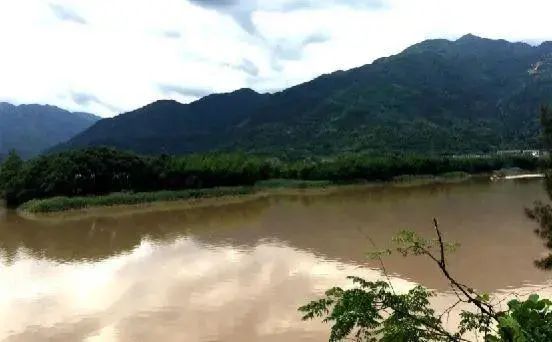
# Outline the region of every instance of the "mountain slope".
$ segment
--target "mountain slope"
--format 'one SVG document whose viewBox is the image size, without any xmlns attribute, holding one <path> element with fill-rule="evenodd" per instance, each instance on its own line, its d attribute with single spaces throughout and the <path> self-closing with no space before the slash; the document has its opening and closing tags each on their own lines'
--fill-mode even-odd
<svg viewBox="0 0 552 342">
<path fill-rule="evenodd" d="M 28 158 L 34 156 L 47 149 L 69 139 L 88 128 L 101 118 L 87 113 L 72 113 L 53 106 L 35 105 L 36 104 L 16 106 L 5 102 L 0 102 L 0 155 L 6 155 L 10 150 L 14 149 L 23 157 Z"/>
<path fill-rule="evenodd" d="M 536 47 L 527 44 L 485 39 L 468 35 L 454 41 L 440 39 L 424 41 L 408 48 L 401 53 L 355 69 L 335 72 L 274 94 L 259 94 L 246 89 L 227 94 L 211 95 L 187 105 L 169 101 L 160 101 L 112 119 L 103 120 L 68 142 L 62 148 L 102 145 L 110 145 L 147 153 L 184 153 L 215 150 L 241 150 L 265 153 L 285 153 L 293 155 L 330 154 L 348 151 L 410 151 L 430 153 L 484 152 L 509 148 L 535 147 L 538 143 L 538 106 L 552 101 L 552 43 L 544 43 Z"/>
<path fill-rule="evenodd" d="M 183 104 L 170 100 L 157 101 L 136 110 L 111 118 L 101 120 L 89 129 L 66 143 L 59 146 L 55 150 L 77 147 L 105 145 L 147 153 L 186 153 L 211 150 L 215 146 L 225 145 L 225 140 L 231 130 L 243 123 L 261 107 L 269 96 L 260 94 L 248 89 L 241 89 L 231 93 L 210 95 L 190 104 Z"/>
</svg>

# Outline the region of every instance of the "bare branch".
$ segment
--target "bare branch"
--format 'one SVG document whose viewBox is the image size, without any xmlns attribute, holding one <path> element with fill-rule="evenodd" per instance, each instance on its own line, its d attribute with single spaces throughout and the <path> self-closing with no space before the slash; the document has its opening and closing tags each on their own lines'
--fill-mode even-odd
<svg viewBox="0 0 552 342">
<path fill-rule="evenodd" d="M 382 271 L 393 293 L 396 294 L 395 290 L 392 283 L 389 275 L 386 269 L 383 261 L 380 255 L 378 253 L 377 257 L 377 261 L 378 259 Z M 365 234 L 358 226 L 358 229 L 359 233 L 365 237 L 370 243 L 374 249 L 377 249 L 377 246 L 371 237 L 367 234 Z"/>
<path fill-rule="evenodd" d="M 443 274 L 450 282 L 456 288 L 466 297 L 466 300 L 474 305 L 483 313 L 487 315 L 494 320 L 498 321 L 497 315 L 492 305 L 481 300 L 476 292 L 469 287 L 460 283 L 454 278 L 452 277 L 447 268 L 445 257 L 445 250 L 441 231 L 440 231 L 437 219 L 434 219 L 434 227 L 438 237 L 440 252 L 440 257 L 439 261 L 427 248 L 423 248 L 423 253 L 436 262 Z"/>
<path fill-rule="evenodd" d="M 445 266 L 446 262 L 445 261 L 445 251 L 443 241 L 440 230 L 439 229 L 438 222 L 436 218 L 434 218 L 433 221 L 435 230 L 437 234 L 438 238 L 439 245 L 440 251 L 440 264 L 444 266 Z"/>
</svg>

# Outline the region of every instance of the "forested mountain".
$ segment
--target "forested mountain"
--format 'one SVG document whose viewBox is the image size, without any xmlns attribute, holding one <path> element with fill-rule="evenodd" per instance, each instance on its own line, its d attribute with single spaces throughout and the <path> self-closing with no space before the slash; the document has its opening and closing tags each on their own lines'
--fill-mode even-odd
<svg viewBox="0 0 552 342">
<path fill-rule="evenodd" d="M 538 46 L 487 39 L 467 35 L 455 41 L 441 39 L 425 41 L 410 47 L 400 53 L 351 70 L 334 72 L 274 94 L 259 94 L 246 88 L 231 93 L 211 95 L 189 104 L 182 104 L 172 101 L 159 101 L 114 118 L 102 120 L 57 149 L 99 145 L 107 145 L 147 153 L 183 153 L 219 150 L 240 150 L 261 153 L 286 153 L 290 155 L 331 154 L 348 151 L 408 151 L 430 153 L 486 152 L 500 149 L 534 147 L 538 145 L 538 109 L 541 104 L 552 103 L 552 43 L 548 42 Z"/>
<path fill-rule="evenodd" d="M 28 158 L 36 155 L 45 150 L 50 148 L 55 145 L 65 141 L 93 125 L 100 118 L 91 114 L 85 113 L 72 113 L 53 106 L 31 104 L 27 105 L 14 105 L 0 101 L 0 159 L 13 149 L 17 151 L 22 157 Z"/>
</svg>

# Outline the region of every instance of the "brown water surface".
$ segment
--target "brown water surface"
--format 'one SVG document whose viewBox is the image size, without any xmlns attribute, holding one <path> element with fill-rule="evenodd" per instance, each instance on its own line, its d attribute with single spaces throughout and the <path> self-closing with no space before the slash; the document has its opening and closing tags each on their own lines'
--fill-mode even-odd
<svg viewBox="0 0 552 342">
<path fill-rule="evenodd" d="M 171 205 L 142 212 L 128 209 L 101 211 L 69 217 L 53 216 L 37 219 L 25 219 L 10 211 L 0 210 L 0 337 L 9 341 L 256 341 L 318 341 L 326 339 L 328 327 L 318 322 L 302 322 L 296 308 L 334 285 L 347 286 L 346 275 L 359 275 L 371 280 L 382 278 L 376 262 L 367 259 L 366 254 L 371 248 L 368 236 L 382 249 L 400 229 L 411 229 L 432 237 L 432 218 L 437 217 L 447 240 L 461 242 L 461 247 L 450 259 L 450 267 L 456 277 L 469 280 L 474 287 L 501 296 L 514 292 L 539 292 L 552 295 L 550 274 L 534 269 L 532 261 L 544 252 L 541 241 L 533 235 L 534 224 L 524 216 L 523 209 L 537 199 L 545 199 L 541 180 L 490 182 L 475 181 L 463 183 L 404 187 L 389 186 L 348 188 L 313 194 L 279 195 L 193 208 Z M 426 259 L 393 256 L 384 261 L 398 288 L 408 288 L 417 282 L 438 291 L 435 306 L 440 307 L 453 300 L 446 283 Z"/>
</svg>

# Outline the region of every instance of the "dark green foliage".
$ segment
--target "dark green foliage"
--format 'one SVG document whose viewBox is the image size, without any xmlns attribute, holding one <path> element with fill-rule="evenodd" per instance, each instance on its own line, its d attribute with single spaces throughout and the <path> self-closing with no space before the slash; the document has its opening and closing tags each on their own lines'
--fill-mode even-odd
<svg viewBox="0 0 552 342">
<path fill-rule="evenodd" d="M 525 209 L 528 217 L 534 220 L 538 223 L 538 227 L 535 229 L 535 233 L 544 241 L 547 248 L 552 250 L 552 208 L 550 204 L 537 201 L 532 208 Z M 543 106 L 541 109 L 541 123 L 543 127 L 543 139 L 549 151 L 552 151 L 552 108 L 548 106 Z M 552 253 L 547 256 L 535 262 L 538 267 L 545 269 L 552 269 Z M 549 199 L 552 199 L 552 174 L 550 170 L 546 171 L 545 189 Z"/>
<path fill-rule="evenodd" d="M 527 44 L 485 39 L 468 35 L 456 41 L 430 40 L 412 46 L 401 53 L 352 70 L 334 72 L 274 94 L 258 94 L 246 88 L 227 94 L 212 95 L 190 104 L 180 104 L 173 101 L 160 101 L 111 119 L 105 119 L 59 148 L 64 149 L 90 146 L 107 145 L 149 154 L 177 154 L 213 151 L 240 151 L 291 157 L 367 152 L 412 152 L 432 155 L 474 152 L 488 153 L 503 149 L 522 148 L 538 148 L 539 123 L 535 114 L 540 104 L 552 102 L 552 43 L 534 47 Z"/>
<path fill-rule="evenodd" d="M 31 105 L 22 105 L 16 106 L 6 103 L 0 103 L 0 158 L 11 150 L 16 150 L 18 154 L 24 158 L 29 158 L 37 155 L 41 152 L 69 139 L 93 125 L 100 118 L 90 114 L 84 113 L 72 113 L 53 106 Z"/>
<path fill-rule="evenodd" d="M 97 150 L 75 151 L 62 154 L 38 157 L 25 163 L 17 177 L 19 186 L 11 191 L 8 195 L 8 205 L 14 205 L 19 204 L 32 199 L 59 196 L 72 196 L 98 194 L 128 190 L 135 188 L 139 190 L 149 176 L 145 160 L 135 155 L 102 148 Z"/>
<path fill-rule="evenodd" d="M 542 106 L 541 109 L 541 113 L 540 117 L 542 128 L 542 138 L 546 147 L 551 148 L 552 146 L 552 108 L 549 107 L 551 106 Z"/>
<path fill-rule="evenodd" d="M 429 298 L 433 294 L 420 286 L 416 286 L 405 294 L 396 294 L 388 283 L 383 281 L 369 282 L 357 277 L 350 277 L 357 286 L 349 291 L 338 288 L 329 289 L 326 293 L 326 297 L 303 306 L 299 310 L 304 313 L 304 320 L 320 317 L 324 317 L 324 321 L 332 324 L 329 342 L 341 341 L 353 334 L 358 341 L 402 341 L 406 342 L 431 341 L 451 341 L 450 336 L 441 326 L 441 322 L 429 304 Z"/>
<path fill-rule="evenodd" d="M 499 338 L 489 339 L 492 341 L 546 342 L 552 340 L 552 302 L 547 299 L 540 299 L 538 295 L 534 294 L 525 301 L 513 300 L 508 303 L 508 311 L 499 318 Z"/>
<path fill-rule="evenodd" d="M 8 202 L 16 201 L 14 195 L 17 189 L 21 187 L 21 177 L 20 177 L 23 166 L 23 161 L 16 152 L 12 150 L 5 159 L 2 163 L 0 167 L 0 192 L 6 200 Z"/>
<path fill-rule="evenodd" d="M 402 341 L 406 342 L 431 341 L 469 341 L 462 338 L 468 332 L 483 333 L 483 341 L 526 342 L 548 342 L 552 340 L 552 301 L 545 299 L 539 299 L 539 295 L 531 295 L 526 301 L 513 300 L 508 303 L 508 309 L 497 314 L 496 319 L 485 314 L 463 311 L 459 331 L 455 333 L 447 331 L 443 324 L 443 318 L 431 308 L 429 300 L 433 293 L 418 285 L 404 294 L 396 293 L 388 283 L 383 281 L 369 282 L 357 277 L 351 277 L 356 287 L 346 290 L 339 288 L 333 288 L 327 291 L 324 298 L 309 303 L 298 309 L 304 313 L 303 320 L 321 317 L 323 321 L 332 325 L 329 341 L 342 341 L 353 335 L 356 341 Z M 496 324 L 496 328 L 491 328 L 491 323 Z"/>
<path fill-rule="evenodd" d="M 269 160 L 237 154 L 215 155 L 195 155 L 184 157 L 161 156 L 157 157 L 145 157 L 108 148 L 98 148 L 41 156 L 24 163 L 19 171 L 7 173 L 5 177 L 1 178 L 0 188 L 4 189 L 8 205 L 15 206 L 30 200 L 61 196 L 69 197 L 95 195 L 102 195 L 115 192 L 136 192 L 207 188 L 225 186 L 253 185 L 258 180 L 273 178 L 276 172 L 276 166 Z M 11 169 L 11 157 L 3 164 Z"/>
<path fill-rule="evenodd" d="M 512 342 L 547 342 L 552 340 L 552 302 L 547 299 L 540 299 L 538 295 L 533 294 L 523 301 L 516 299 L 509 301 L 507 310 L 497 313 L 496 317 L 491 317 L 488 315 L 467 311 L 461 312 L 461 327 L 462 331 L 487 331 L 487 335 L 484 341 L 493 342 L 503 341 Z M 486 329 L 492 329 L 490 323 L 495 323 L 496 327 L 493 332 Z"/>
<path fill-rule="evenodd" d="M 452 172 L 482 173 L 509 167 L 518 167 L 529 170 L 537 169 L 544 161 L 530 157 L 499 157 L 495 156 L 479 157 L 430 157 L 406 155 L 391 155 L 378 157 L 367 155 L 347 155 L 328 160 L 316 161 L 300 161 L 290 163 L 286 172 L 289 178 L 320 180 L 330 180 L 336 182 L 359 180 L 390 180 L 397 176 L 404 175 L 430 175 L 443 174 Z"/>
<path fill-rule="evenodd" d="M 22 164 L 15 173 L 8 170 L 14 169 L 12 156 L 5 162 L 6 174 L 0 181 L 0 188 L 4 189 L 5 197 L 9 205 L 16 206 L 30 200 L 61 196 L 67 197 L 101 195 L 116 192 L 139 192 L 237 186 L 251 186 L 259 182 L 274 179 L 284 179 L 294 187 L 305 187 L 331 183 L 348 183 L 362 181 L 385 181 L 401 175 L 441 174 L 458 171 L 472 173 L 493 171 L 501 168 L 516 166 L 535 170 L 542 161 L 531 157 L 491 157 L 459 158 L 451 157 L 391 156 L 350 155 L 327 159 L 316 159 L 296 161 L 282 161 L 278 159 L 253 156 L 238 153 L 230 154 L 212 154 L 177 156 L 162 155 L 157 157 L 141 156 L 108 148 L 97 148 L 71 151 L 37 157 Z M 276 187 L 282 180 L 264 184 Z M 308 181 L 301 184 L 289 180 Z"/>
</svg>

